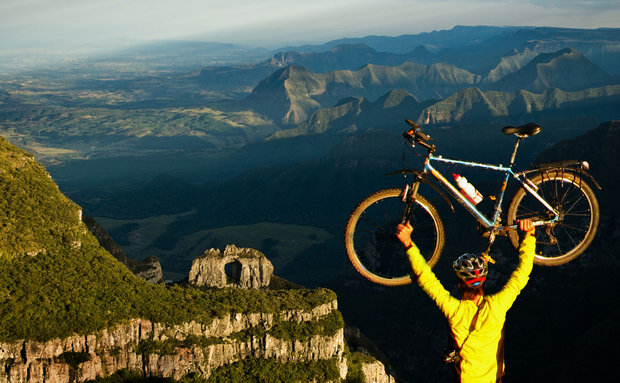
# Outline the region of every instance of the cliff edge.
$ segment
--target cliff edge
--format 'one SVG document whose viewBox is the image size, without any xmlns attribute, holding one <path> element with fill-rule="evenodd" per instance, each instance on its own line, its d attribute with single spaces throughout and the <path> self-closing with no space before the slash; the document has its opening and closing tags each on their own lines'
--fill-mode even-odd
<svg viewBox="0 0 620 383">
<path fill-rule="evenodd" d="M 115 381 L 149 379 L 153 377 L 189 381 L 222 381 L 223 377 L 238 376 L 243 380 L 286 381 L 291 377 L 300 382 L 341 382 L 354 372 L 363 381 L 390 382 L 394 380 L 374 361 L 349 352 L 343 336 L 344 321 L 337 307 L 336 294 L 326 289 L 217 288 L 182 285 L 152 284 L 138 277 L 101 246 L 82 220 L 81 208 L 63 195 L 44 168 L 30 155 L 0 138 L 0 273 L 0 359 L 0 382 L 79 382 L 110 378 Z"/>
</svg>

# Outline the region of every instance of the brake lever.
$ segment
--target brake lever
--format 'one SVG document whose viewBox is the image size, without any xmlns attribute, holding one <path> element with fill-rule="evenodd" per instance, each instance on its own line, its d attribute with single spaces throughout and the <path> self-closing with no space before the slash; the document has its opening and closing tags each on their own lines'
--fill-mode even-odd
<svg viewBox="0 0 620 383">
<path fill-rule="evenodd" d="M 433 139 L 429 136 L 425 134 L 420 131 L 416 131 L 418 132 L 415 132 L 416 136 L 420 138 L 424 141 L 428 141 Z"/>
</svg>

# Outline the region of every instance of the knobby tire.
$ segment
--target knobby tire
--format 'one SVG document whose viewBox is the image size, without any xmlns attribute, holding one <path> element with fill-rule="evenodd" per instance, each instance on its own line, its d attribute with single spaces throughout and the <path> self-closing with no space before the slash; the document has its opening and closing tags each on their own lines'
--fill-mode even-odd
<svg viewBox="0 0 620 383">
<path fill-rule="evenodd" d="M 398 188 L 392 188 L 379 191 L 372 194 L 362 201 L 351 214 L 345 230 L 345 246 L 350 260 L 355 269 L 363 276 L 372 282 L 387 286 L 398 286 L 412 283 L 411 268 L 404 248 L 395 235 L 395 230 L 401 219 L 405 206 L 401 198 L 403 190 Z M 409 217 L 413 230 L 412 238 L 431 268 L 437 263 L 444 246 L 445 237 L 443 224 L 435 207 L 422 196 L 417 194 L 415 204 Z"/>
</svg>

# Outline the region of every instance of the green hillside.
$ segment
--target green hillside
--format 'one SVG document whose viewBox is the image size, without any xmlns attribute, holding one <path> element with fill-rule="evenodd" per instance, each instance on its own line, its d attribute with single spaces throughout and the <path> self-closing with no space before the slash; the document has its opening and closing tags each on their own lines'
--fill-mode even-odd
<svg viewBox="0 0 620 383">
<path fill-rule="evenodd" d="M 0 294 L 0 341 L 23 339 L 47 340 L 76 333 L 85 334 L 109 327 L 131 318 L 143 318 L 162 323 L 183 323 L 193 320 L 208 324 L 213 318 L 231 312 L 278 312 L 284 309 L 308 309 L 335 299 L 335 295 L 328 290 L 277 290 L 269 291 L 227 290 L 204 290 L 188 287 L 152 285 L 136 277 L 123 265 L 101 247 L 80 219 L 80 208 L 63 195 L 42 166 L 35 161 L 31 155 L 11 145 L 0 137 L 0 172 L 1 192 L 0 231 Z"/>
</svg>

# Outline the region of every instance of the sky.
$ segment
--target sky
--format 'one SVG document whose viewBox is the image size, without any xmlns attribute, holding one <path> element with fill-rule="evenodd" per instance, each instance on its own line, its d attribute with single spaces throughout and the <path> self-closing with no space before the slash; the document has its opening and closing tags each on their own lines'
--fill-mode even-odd
<svg viewBox="0 0 620 383">
<path fill-rule="evenodd" d="M 340 0 L 88 0 L 0 0 L 0 50 L 36 47 L 74 46 L 124 41 L 174 39 L 235 43 L 275 48 L 280 46 L 304 43 L 321 43 L 338 38 L 377 35 L 392 36 L 449 29 L 457 25 L 532 26 L 548 26 L 582 28 L 620 27 L 620 0 Z"/>
</svg>

